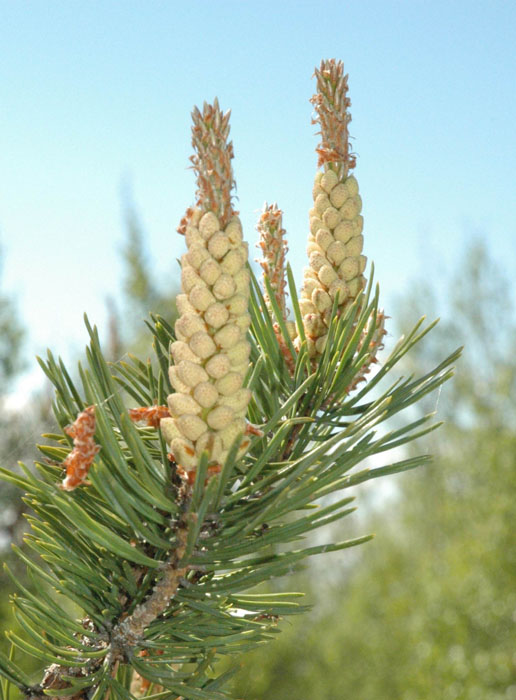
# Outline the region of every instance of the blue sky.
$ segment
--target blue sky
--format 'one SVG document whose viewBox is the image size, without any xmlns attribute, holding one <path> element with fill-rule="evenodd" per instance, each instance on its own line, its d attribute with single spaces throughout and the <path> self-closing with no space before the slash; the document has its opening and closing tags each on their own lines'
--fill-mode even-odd
<svg viewBox="0 0 516 700">
<path fill-rule="evenodd" d="M 301 275 L 315 163 L 315 129 L 310 123 L 313 67 L 324 57 L 342 58 L 349 75 L 354 147 L 359 156 L 356 172 L 364 202 L 366 254 L 374 260 L 386 307 L 416 274 L 433 275 L 453 266 L 468 240 L 477 235 L 488 237 L 493 254 L 511 271 L 516 263 L 516 95 L 516 6 L 515 2 L 445 0 L 284 2 L 115 0 L 0 0 L 0 238 L 4 256 L 2 289 L 15 294 L 21 315 L 32 331 L 26 349 L 30 363 L 28 379 L 17 387 L 22 393 L 35 383 L 33 356 L 47 346 L 69 358 L 87 341 L 81 318 L 84 311 L 102 327 L 106 320 L 105 297 L 120 297 L 120 249 L 123 238 L 121 190 L 129 183 L 148 236 L 148 245 L 160 279 L 178 280 L 183 241 L 174 231 L 185 209 L 192 201 L 195 187 L 192 173 L 187 169 L 190 152 L 190 113 L 193 106 L 217 95 L 224 109 L 231 108 L 238 201 L 248 240 L 254 242 L 257 213 L 265 200 L 276 201 L 284 209 L 293 266 Z"/>
</svg>

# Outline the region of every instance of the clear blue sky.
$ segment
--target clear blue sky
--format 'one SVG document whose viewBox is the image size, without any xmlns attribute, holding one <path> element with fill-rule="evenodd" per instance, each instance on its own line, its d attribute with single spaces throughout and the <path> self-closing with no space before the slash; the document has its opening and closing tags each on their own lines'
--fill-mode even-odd
<svg viewBox="0 0 516 700">
<path fill-rule="evenodd" d="M 148 243 L 160 277 L 180 278 L 176 259 L 184 244 L 174 229 L 194 194 L 193 174 L 187 168 L 190 151 L 190 113 L 192 106 L 217 95 L 224 109 L 231 108 L 239 205 L 249 241 L 254 241 L 257 211 L 266 199 L 284 208 L 293 265 L 300 273 L 303 263 L 317 142 L 310 122 L 313 67 L 324 57 L 342 58 L 350 75 L 354 145 L 359 157 L 356 171 L 364 202 L 366 253 L 375 262 L 386 305 L 416 273 L 432 274 L 441 266 L 450 267 L 474 234 L 488 236 L 493 254 L 512 270 L 516 262 L 516 50 L 516 2 L 451 0 L 261 1 L 61 0 L 0 0 L 0 236 L 4 254 L 3 290 L 16 294 L 22 317 L 32 330 L 27 349 L 28 358 L 48 346 L 68 357 L 87 340 L 81 319 L 84 310 L 102 327 L 106 319 L 105 296 L 119 296 L 121 270 L 119 252 L 123 236 L 120 192 L 123 181 L 129 181 L 149 237 Z"/>
</svg>

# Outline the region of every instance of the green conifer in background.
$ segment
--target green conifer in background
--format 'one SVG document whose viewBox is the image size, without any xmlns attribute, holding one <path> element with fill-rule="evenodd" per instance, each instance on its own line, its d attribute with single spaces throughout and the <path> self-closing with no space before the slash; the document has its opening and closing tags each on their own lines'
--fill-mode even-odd
<svg viewBox="0 0 516 700">
<path fill-rule="evenodd" d="M 196 700 L 230 697 L 223 688 L 232 672 L 217 675 L 215 661 L 269 641 L 279 630 L 278 619 L 305 610 L 297 594 L 261 594 L 252 591 L 260 583 L 292 572 L 309 556 L 359 545 L 371 537 L 308 545 L 303 540 L 313 531 L 354 511 L 347 489 L 366 480 L 412 468 L 429 460 L 427 455 L 409 458 L 371 469 L 363 461 L 396 448 L 437 427 L 428 416 L 383 427 L 387 421 L 441 385 L 451 374 L 457 351 L 423 377 L 394 377 L 395 364 L 431 329 L 420 321 L 395 347 L 367 383 L 363 381 L 382 343 L 384 318 L 370 272 L 367 287 L 363 273 L 360 202 L 349 155 L 347 80 L 341 62 L 325 61 L 317 72 L 316 108 L 321 132 L 320 161 L 325 171 L 316 178 L 315 207 L 321 218 L 312 214 L 308 270 L 299 302 L 290 268 L 265 276 L 263 290 L 247 267 L 247 246 L 233 202 L 232 145 L 229 139 L 229 113 L 223 114 L 217 103 L 193 110 L 193 164 L 197 177 L 197 198 L 177 229 L 186 236 L 187 252 L 182 259 L 182 289 L 176 300 L 179 317 L 173 328 L 165 318 L 154 314 L 149 324 L 156 362 L 107 363 L 95 328 L 85 321 L 91 340 L 76 383 L 61 361 L 50 353 L 40 364 L 55 387 L 54 413 L 59 429 L 49 436 L 34 471 L 21 464 L 23 476 L 2 469 L 2 478 L 24 490 L 32 530 L 18 554 L 25 561 L 37 594 L 21 586 L 12 608 L 25 634 L 9 633 L 13 654 L 0 657 L 0 700 L 8 700 L 13 685 L 26 697 L 68 697 L 94 699 L 142 697 Z M 262 235 L 284 236 L 276 208 L 263 222 Z M 26 654 L 40 660 L 41 672 L 35 679 L 23 669 Z M 262 240 L 265 257 L 275 248 L 276 262 L 285 260 L 282 240 L 273 245 Z M 293 322 L 286 321 L 285 274 L 293 309 Z"/>
</svg>

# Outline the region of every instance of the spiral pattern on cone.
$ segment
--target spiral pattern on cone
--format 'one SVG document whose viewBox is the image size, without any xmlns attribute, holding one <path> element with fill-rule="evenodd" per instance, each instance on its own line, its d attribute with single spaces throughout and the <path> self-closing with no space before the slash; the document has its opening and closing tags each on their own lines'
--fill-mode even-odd
<svg viewBox="0 0 516 700">
<path fill-rule="evenodd" d="M 329 168 L 324 172 L 317 172 L 313 192 L 314 206 L 310 212 L 310 230 L 307 249 L 309 267 L 305 268 L 300 304 L 310 357 L 314 357 L 324 351 L 333 303 L 337 294 L 339 312 L 344 313 L 365 286 L 364 272 L 367 259 L 362 253 L 363 245 L 363 231 L 362 203 L 356 178 L 352 175 L 340 180 L 334 170 Z"/>
<path fill-rule="evenodd" d="M 171 346 L 172 363 L 169 369 L 169 378 L 175 392 L 168 396 L 168 405 L 171 417 L 162 419 L 160 427 L 175 461 L 187 471 L 195 469 L 203 452 L 207 451 L 210 463 L 223 464 L 231 446 L 238 435 L 245 433 L 246 425 L 245 416 L 251 393 L 243 384 L 248 367 L 250 348 L 246 335 L 250 322 L 248 307 L 250 275 L 246 267 L 248 249 L 242 238 L 242 228 L 238 216 L 233 216 L 223 230 L 214 212 L 204 212 L 196 208 L 192 213 L 185 232 L 188 251 L 182 258 L 182 293 L 176 298 L 180 316 L 175 325 L 176 340 Z M 250 442 L 245 437 L 240 447 L 242 454 Z"/>
</svg>

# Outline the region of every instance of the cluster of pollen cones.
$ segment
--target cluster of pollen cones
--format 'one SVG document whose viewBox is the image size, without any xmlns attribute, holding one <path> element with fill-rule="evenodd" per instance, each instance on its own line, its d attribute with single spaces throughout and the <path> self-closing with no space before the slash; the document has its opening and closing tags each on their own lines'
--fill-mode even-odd
<svg viewBox="0 0 516 700">
<path fill-rule="evenodd" d="M 207 452 L 211 465 L 222 464 L 235 440 L 240 439 L 239 454 L 243 454 L 249 445 L 249 429 L 245 417 L 251 392 L 244 387 L 250 349 L 246 336 L 250 321 L 247 308 L 249 295 L 248 249 L 242 238 L 242 227 L 231 203 L 233 146 L 229 140 L 229 113 L 222 114 L 216 100 L 214 105 L 204 105 L 203 111 L 194 110 L 192 131 L 195 154 L 191 157 L 198 183 L 196 208 L 188 210 L 178 230 L 185 235 L 188 250 L 182 259 L 182 292 L 177 299 L 180 316 L 175 326 L 177 340 L 171 347 L 172 363 L 169 374 L 174 391 L 168 398 L 169 417 L 162 418 L 160 426 L 175 461 L 186 471 L 196 470 L 202 452 Z M 355 156 L 350 152 L 348 126 L 350 120 L 347 78 L 341 61 L 324 61 L 316 71 L 317 93 L 312 99 L 316 113 L 315 121 L 320 127 L 321 142 L 317 149 L 320 169 L 315 176 L 308 245 L 308 265 L 305 270 L 300 304 L 308 352 L 314 363 L 324 350 L 333 306 L 337 304 L 339 314 L 344 314 L 365 286 L 364 272 L 362 203 L 356 178 L 348 172 L 355 166 Z M 301 341 L 294 323 L 287 320 L 285 261 L 287 248 L 281 210 L 275 205 L 266 204 L 257 227 L 260 235 L 261 265 L 270 285 L 263 296 L 288 368 L 293 371 L 296 359 L 281 332 L 275 317 L 279 311 L 296 350 L 300 349 Z M 350 391 L 364 378 L 382 345 L 384 316 L 379 312 L 366 361 L 354 381 Z"/>
<path fill-rule="evenodd" d="M 174 391 L 168 396 L 167 406 L 132 409 L 132 419 L 160 429 L 175 463 L 191 482 L 203 453 L 208 455 L 209 475 L 220 470 L 231 448 L 237 448 L 237 457 L 244 454 L 250 443 L 250 435 L 260 432 L 245 420 L 251 391 L 244 385 L 249 366 L 250 345 L 246 338 L 251 319 L 248 310 L 250 291 L 250 274 L 247 268 L 248 246 L 244 241 L 239 217 L 232 205 L 234 182 L 232 169 L 233 147 L 229 139 L 229 112 L 223 114 L 216 99 L 214 103 L 193 111 L 192 142 L 195 154 L 190 158 L 197 178 L 196 205 L 188 209 L 177 230 L 185 236 L 187 251 L 181 259 L 181 292 L 176 299 L 179 317 L 175 325 L 176 340 L 171 345 L 170 383 Z M 362 203 L 356 178 L 350 172 L 357 162 L 350 149 L 348 126 L 350 121 L 347 77 L 341 61 L 323 61 L 316 71 L 317 92 L 311 100 L 315 110 L 314 123 L 319 125 L 321 141 L 317 148 L 319 169 L 315 177 L 307 251 L 308 265 L 305 269 L 299 303 L 303 325 L 302 333 L 289 319 L 286 296 L 285 263 L 287 248 L 281 210 L 275 205 L 265 205 L 258 226 L 262 258 L 260 262 L 268 282 L 264 298 L 286 366 L 293 374 L 303 335 L 314 368 L 325 349 L 334 307 L 342 317 L 364 289 L 366 260 L 363 254 L 363 230 Z M 383 311 L 370 320 L 375 330 L 364 329 L 361 351 L 367 335 L 369 344 L 364 362 L 347 391 L 352 391 L 370 370 L 382 345 L 385 333 Z M 85 455 L 84 463 L 87 468 L 94 455 Z M 287 328 L 288 339 L 279 327 Z"/>
<path fill-rule="evenodd" d="M 175 461 L 186 471 L 195 469 L 202 453 L 207 450 L 210 463 L 223 463 L 235 439 L 246 432 L 245 414 L 252 392 L 243 386 L 248 367 L 250 346 L 245 337 L 250 324 L 248 309 L 250 275 L 246 267 L 248 249 L 242 238 L 242 229 L 238 217 L 234 214 L 224 229 L 215 212 L 196 209 L 191 214 L 185 233 L 188 251 L 182 258 L 182 293 L 176 298 L 180 316 L 175 325 L 177 339 L 171 346 L 172 364 L 169 370 L 169 378 L 175 392 L 168 396 L 168 405 L 171 417 L 162 419 L 160 427 Z M 243 454 L 249 443 L 249 437 L 242 440 L 240 449 Z"/>
</svg>

